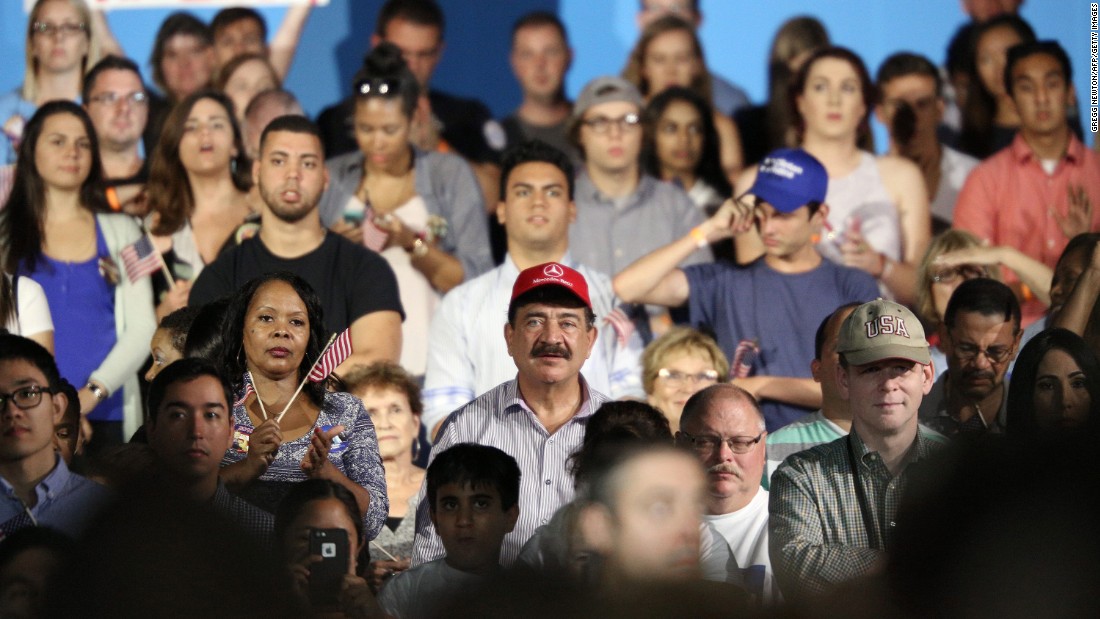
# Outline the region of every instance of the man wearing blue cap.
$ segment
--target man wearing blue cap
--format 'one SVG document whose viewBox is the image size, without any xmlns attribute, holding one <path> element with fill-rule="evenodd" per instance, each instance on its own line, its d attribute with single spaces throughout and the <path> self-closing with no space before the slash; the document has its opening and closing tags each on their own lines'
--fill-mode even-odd
<svg viewBox="0 0 1100 619">
<path fill-rule="evenodd" d="M 867 274 L 823 259 L 814 246 L 829 210 L 824 201 L 829 180 L 822 164 L 802 149 L 780 149 L 769 154 L 761 163 L 755 183 L 747 193 L 755 197 L 752 205 L 729 200 L 710 218 L 682 238 L 639 259 L 614 278 L 614 290 L 624 300 L 677 307 L 687 302 L 691 325 L 714 332 L 719 345 L 732 360 L 732 379 L 760 400 L 769 433 L 821 406 L 821 387 L 810 378 L 808 361 L 814 358 L 814 334 L 821 320 L 841 304 L 870 301 L 879 295 L 875 280 Z M 699 248 L 747 230 L 755 224 L 765 247 L 765 255 L 743 267 L 728 263 L 700 264 L 679 269 L 677 264 Z"/>
</svg>

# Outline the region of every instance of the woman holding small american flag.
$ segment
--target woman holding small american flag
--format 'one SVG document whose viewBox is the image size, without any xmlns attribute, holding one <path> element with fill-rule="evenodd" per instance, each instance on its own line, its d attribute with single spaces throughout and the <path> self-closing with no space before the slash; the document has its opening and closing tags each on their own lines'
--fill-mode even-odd
<svg viewBox="0 0 1100 619">
<path fill-rule="evenodd" d="M 283 272 L 265 275 L 248 282 L 232 300 L 227 312 L 222 366 L 233 380 L 237 398 L 233 411 L 233 442 L 223 458 L 222 477 L 228 488 L 259 507 L 272 512 L 294 484 L 312 478 L 324 478 L 346 487 L 355 497 L 362 512 L 367 539 L 373 539 L 384 524 L 389 511 L 385 479 L 374 426 L 361 401 L 349 393 L 325 391 L 325 383 L 330 371 L 352 352 L 347 332 L 334 339 L 325 338 L 320 300 L 309 284 L 295 275 Z"/>
<path fill-rule="evenodd" d="M 57 99 L 41 106 L 27 124 L 18 155 L 16 179 L 0 225 L 0 247 L 4 247 L 3 266 L 6 272 L 31 278 L 44 289 L 54 323 L 55 355 L 62 376 L 77 387 L 86 432 L 91 431 L 90 453 L 111 443 L 120 443 L 141 424 L 141 407 L 136 373 L 147 356 L 146 344 L 155 329 L 151 289 L 148 277 L 129 278 L 122 272 L 123 254 L 142 238 L 140 229 L 129 216 L 110 213 L 100 186 L 102 175 L 96 136 L 88 115 L 78 104 Z"/>
</svg>

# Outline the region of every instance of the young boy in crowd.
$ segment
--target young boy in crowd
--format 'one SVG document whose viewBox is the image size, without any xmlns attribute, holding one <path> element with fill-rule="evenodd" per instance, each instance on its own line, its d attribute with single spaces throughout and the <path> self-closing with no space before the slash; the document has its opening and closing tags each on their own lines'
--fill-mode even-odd
<svg viewBox="0 0 1100 619">
<path fill-rule="evenodd" d="M 500 554 L 504 537 L 515 527 L 519 514 L 518 502 L 520 471 L 514 458 L 497 448 L 469 443 L 460 443 L 439 454 L 428 468 L 426 498 L 429 502 L 429 515 L 447 553 L 444 557 L 415 567 L 396 576 L 380 591 L 379 604 L 387 614 L 395 619 L 430 617 L 452 596 L 480 583 L 500 570 Z"/>
</svg>

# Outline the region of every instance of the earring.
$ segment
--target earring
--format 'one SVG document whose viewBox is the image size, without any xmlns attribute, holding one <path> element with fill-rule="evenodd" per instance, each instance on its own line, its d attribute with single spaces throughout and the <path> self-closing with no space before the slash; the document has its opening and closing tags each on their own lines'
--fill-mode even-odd
<svg viewBox="0 0 1100 619">
<path fill-rule="evenodd" d="M 231 169 L 231 174 L 235 175 L 237 171 L 237 160 L 235 157 L 231 159 L 230 167 Z"/>
<path fill-rule="evenodd" d="M 414 462 L 419 459 L 420 449 L 420 441 L 418 436 L 414 440 L 412 450 L 412 458 Z"/>
</svg>

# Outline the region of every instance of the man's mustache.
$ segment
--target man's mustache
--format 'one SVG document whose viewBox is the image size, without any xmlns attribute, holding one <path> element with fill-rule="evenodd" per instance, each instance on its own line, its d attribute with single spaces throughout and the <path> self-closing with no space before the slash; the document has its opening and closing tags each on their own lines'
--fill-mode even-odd
<svg viewBox="0 0 1100 619">
<path fill-rule="evenodd" d="M 571 354 L 569 350 L 563 346 L 558 344 L 538 344 L 531 350 L 531 356 L 535 357 L 550 356 L 556 356 L 567 360 L 571 359 Z"/>
<path fill-rule="evenodd" d="M 740 479 L 743 478 L 743 472 L 739 467 L 732 463 L 724 462 L 712 466 L 707 468 L 707 473 L 722 473 L 734 475 Z"/>
</svg>

